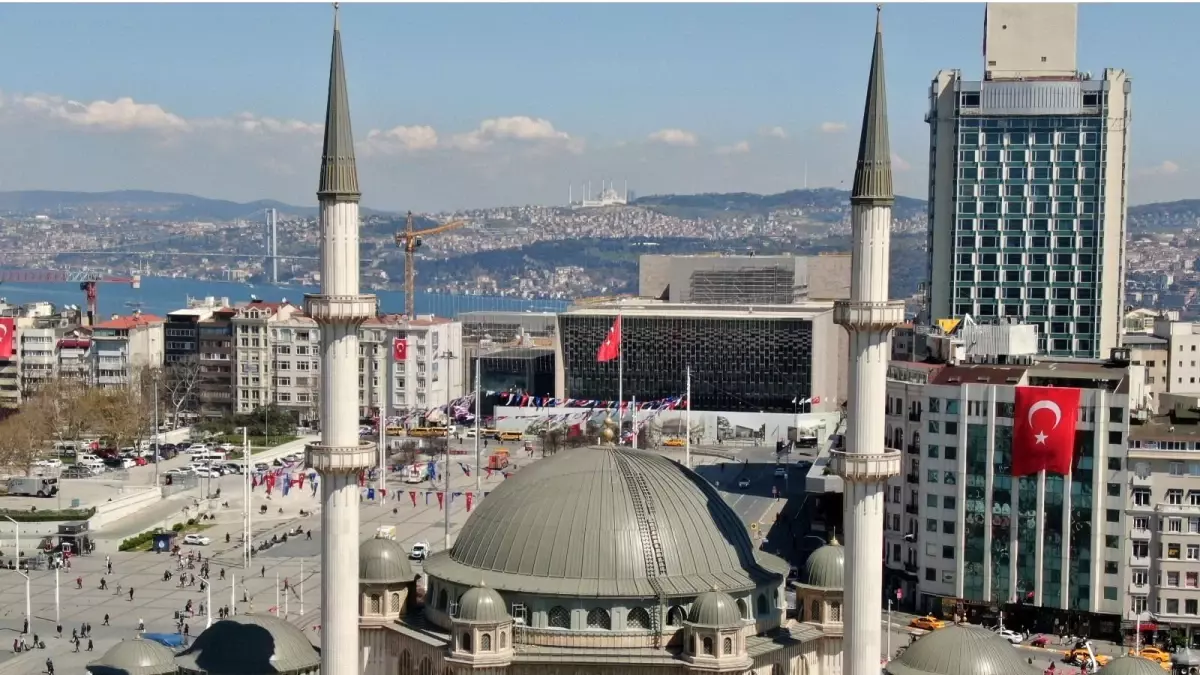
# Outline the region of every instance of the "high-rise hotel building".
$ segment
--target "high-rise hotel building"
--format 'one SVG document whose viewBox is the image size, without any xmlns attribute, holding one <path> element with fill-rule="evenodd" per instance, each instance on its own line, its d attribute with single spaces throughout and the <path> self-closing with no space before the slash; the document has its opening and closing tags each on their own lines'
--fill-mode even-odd
<svg viewBox="0 0 1200 675">
<path fill-rule="evenodd" d="M 1038 326 L 1040 350 L 1053 356 L 1103 358 L 1118 344 L 1122 314 L 1127 165 L 1131 83 L 1125 71 L 1107 68 L 1099 78 L 1076 68 L 1077 12 L 1076 4 L 989 3 L 986 8 L 984 54 L 986 65 L 982 82 L 965 80 L 959 70 L 939 71 L 930 89 L 929 274 L 928 321 L 971 315 L 983 321 L 1013 319 Z"/>
</svg>

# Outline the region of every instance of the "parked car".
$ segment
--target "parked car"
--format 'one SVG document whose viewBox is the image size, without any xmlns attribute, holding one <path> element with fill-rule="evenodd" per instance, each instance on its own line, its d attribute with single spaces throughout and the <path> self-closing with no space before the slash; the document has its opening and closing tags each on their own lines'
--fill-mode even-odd
<svg viewBox="0 0 1200 675">
<path fill-rule="evenodd" d="M 272 467 L 268 464 L 263 462 L 256 462 L 253 468 L 257 471 L 269 471 Z"/>
<path fill-rule="evenodd" d="M 198 443 L 194 443 L 188 447 L 183 451 L 189 454 L 199 452 L 204 452 L 209 448 L 204 444 Z"/>
<path fill-rule="evenodd" d="M 412 560 L 424 561 L 429 554 L 429 544 L 426 542 L 417 542 L 411 547 L 409 557 Z"/>
<path fill-rule="evenodd" d="M 1024 637 L 1022 633 L 1007 629 L 1005 629 L 996 631 L 998 635 L 1014 645 L 1019 645 L 1023 643 Z"/>
<path fill-rule="evenodd" d="M 787 477 L 787 468 L 782 465 L 778 465 L 774 470 L 774 476 L 779 477 Z"/>
<path fill-rule="evenodd" d="M 1141 648 L 1140 653 L 1136 650 L 1129 650 L 1129 656 L 1139 656 L 1161 663 L 1170 663 L 1171 659 L 1170 653 L 1162 649 L 1155 646 L 1146 646 Z"/>
<path fill-rule="evenodd" d="M 60 478 L 67 479 L 80 479 L 93 477 L 95 474 L 90 468 L 80 465 L 74 465 L 67 468 L 60 474 Z"/>
<path fill-rule="evenodd" d="M 211 544 L 211 539 L 208 537 L 193 533 L 192 534 L 188 534 L 183 537 L 183 545 L 193 545 L 206 546 Z"/>
<path fill-rule="evenodd" d="M 744 489 L 749 487 L 751 483 L 749 478 L 744 477 L 737 480 L 737 488 Z"/>
</svg>

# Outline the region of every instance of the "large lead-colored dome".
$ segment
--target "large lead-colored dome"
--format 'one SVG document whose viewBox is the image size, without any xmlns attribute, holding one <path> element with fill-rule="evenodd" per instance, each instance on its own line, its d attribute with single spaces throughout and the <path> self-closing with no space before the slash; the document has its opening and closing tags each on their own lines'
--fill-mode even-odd
<svg viewBox="0 0 1200 675">
<path fill-rule="evenodd" d="M 708 481 L 663 456 L 651 452 L 614 448 L 583 448 L 564 451 L 523 468 L 501 483 L 471 515 L 449 554 L 442 552 L 430 557 L 424 569 L 433 578 L 467 586 L 485 585 L 500 591 L 595 597 L 655 597 L 657 584 L 667 596 L 693 596 L 717 588 L 730 592 L 750 590 L 768 581 L 780 582 L 787 563 L 756 551 L 745 526 Z"/>
</svg>

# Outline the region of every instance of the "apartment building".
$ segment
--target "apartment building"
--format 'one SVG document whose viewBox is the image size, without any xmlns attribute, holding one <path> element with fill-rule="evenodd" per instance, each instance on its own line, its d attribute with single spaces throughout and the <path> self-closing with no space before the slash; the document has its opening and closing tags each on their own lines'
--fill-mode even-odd
<svg viewBox="0 0 1200 675">
<path fill-rule="evenodd" d="M 198 346 L 199 376 L 195 385 L 197 392 L 195 411 L 203 418 L 219 418 L 234 412 L 236 399 L 235 374 L 235 354 L 233 328 L 233 319 L 237 312 L 236 308 L 226 306 L 213 309 L 211 313 L 196 324 Z"/>
<path fill-rule="evenodd" d="M 315 322 L 303 317 L 302 308 L 286 302 L 266 302 L 255 299 L 249 303 L 237 306 L 230 320 L 233 340 L 235 403 L 235 412 L 248 413 L 277 401 L 277 388 L 282 384 L 274 379 L 280 367 L 288 371 L 285 377 L 288 407 L 295 403 L 292 353 L 297 351 L 297 336 L 303 337 L 299 345 L 303 347 L 303 372 L 308 373 L 317 360 Z M 277 354 L 287 355 L 286 366 L 277 366 Z"/>
<path fill-rule="evenodd" d="M 1127 597 L 1122 616 L 1128 621 L 1141 621 L 1184 631 L 1190 646 L 1200 645 L 1200 416 L 1193 405 L 1188 411 L 1155 417 L 1132 431 L 1128 460 L 1129 495 L 1126 504 L 1126 535 L 1129 549 L 1122 594 Z"/>
<path fill-rule="evenodd" d="M 467 393 L 465 373 L 460 363 L 463 359 L 463 324 L 458 321 L 431 315 L 420 315 L 408 321 L 401 315 L 386 315 L 366 322 L 360 332 L 360 408 L 365 417 L 386 404 L 387 367 L 392 367 L 390 414 L 399 414 L 428 411 Z M 392 362 L 392 340 L 399 337 L 406 341 L 403 360 Z"/>
<path fill-rule="evenodd" d="M 92 327 L 92 359 L 95 384 L 102 387 L 127 386 L 136 384 L 143 373 L 162 366 L 165 353 L 164 318 L 138 312 L 128 316 L 113 315 L 110 320 L 99 323 Z"/>
</svg>

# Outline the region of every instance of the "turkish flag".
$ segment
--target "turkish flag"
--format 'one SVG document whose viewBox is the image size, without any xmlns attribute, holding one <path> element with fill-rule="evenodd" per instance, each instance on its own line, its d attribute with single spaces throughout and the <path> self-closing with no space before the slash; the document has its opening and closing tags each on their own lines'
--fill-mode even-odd
<svg viewBox="0 0 1200 675">
<path fill-rule="evenodd" d="M 393 361 L 406 361 L 407 353 L 407 340 L 403 338 L 394 338 L 392 345 Z"/>
<path fill-rule="evenodd" d="M 14 319 L 10 317 L 0 318 L 0 359 L 8 359 L 12 358 L 14 351 L 14 346 L 15 328 Z"/>
<path fill-rule="evenodd" d="M 621 352 L 621 340 L 622 336 L 621 315 L 617 315 L 615 320 L 606 337 L 598 349 L 596 359 L 599 362 L 607 362 L 617 358 Z"/>
<path fill-rule="evenodd" d="M 473 493 L 467 491 L 466 496 L 466 511 L 469 513 L 472 509 L 474 499 L 473 498 Z"/>
<path fill-rule="evenodd" d="M 1076 388 L 1044 387 L 1016 387 L 1015 393 L 1014 422 L 1012 441 L 1012 476 L 1028 476 L 1044 471 L 1061 475 L 1070 475 L 1074 451 L 1076 426 L 1080 401 L 1080 390 Z"/>
</svg>

